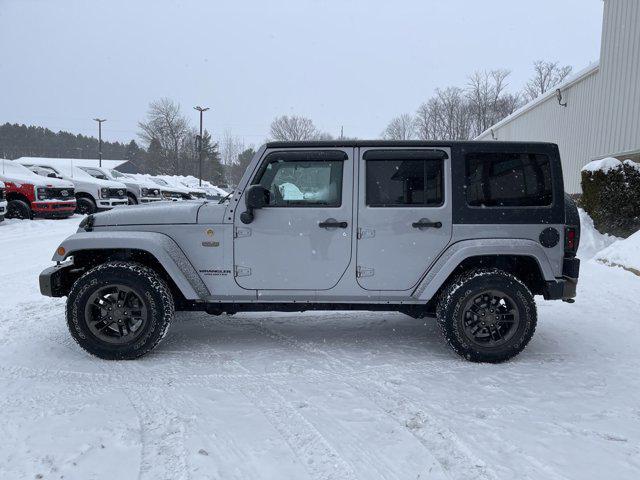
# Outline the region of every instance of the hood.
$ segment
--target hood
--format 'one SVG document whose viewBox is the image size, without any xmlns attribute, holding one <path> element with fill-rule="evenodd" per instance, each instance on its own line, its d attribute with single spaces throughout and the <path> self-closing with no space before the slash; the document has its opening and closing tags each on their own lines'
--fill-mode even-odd
<svg viewBox="0 0 640 480">
<path fill-rule="evenodd" d="M 137 225 L 184 224 L 192 224 L 197 223 L 198 210 L 204 204 L 200 202 L 159 202 L 155 203 L 128 206 L 125 208 L 115 208 L 106 212 L 95 214 L 93 225 L 97 227 L 104 226 Z"/>
<path fill-rule="evenodd" d="M 87 182 L 91 181 L 91 182 L 101 186 L 101 187 L 126 189 L 126 185 L 124 183 L 108 180 L 99 179 L 91 176 L 91 180 L 90 180 L 83 178 L 80 180 Z"/>
<path fill-rule="evenodd" d="M 74 184 L 68 181 L 60 179 L 47 177 L 40 177 L 39 181 L 37 186 L 55 188 L 74 188 Z"/>
</svg>

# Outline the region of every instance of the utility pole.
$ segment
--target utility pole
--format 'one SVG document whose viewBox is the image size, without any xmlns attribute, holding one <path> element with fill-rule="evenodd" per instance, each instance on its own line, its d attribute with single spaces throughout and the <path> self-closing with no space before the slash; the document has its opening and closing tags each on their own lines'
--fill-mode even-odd
<svg viewBox="0 0 640 480">
<path fill-rule="evenodd" d="M 102 146 L 101 127 L 102 123 L 106 121 L 106 119 L 104 119 L 94 118 L 94 121 L 98 122 L 99 128 L 99 165 L 101 168 L 102 164 Z"/>
<path fill-rule="evenodd" d="M 199 126 L 199 133 L 197 145 L 198 149 L 199 159 L 199 186 L 202 186 L 202 153 L 203 131 L 203 113 L 209 109 L 209 107 L 194 106 L 196 107 L 192 107 L 199 112 L 200 125 Z"/>
</svg>

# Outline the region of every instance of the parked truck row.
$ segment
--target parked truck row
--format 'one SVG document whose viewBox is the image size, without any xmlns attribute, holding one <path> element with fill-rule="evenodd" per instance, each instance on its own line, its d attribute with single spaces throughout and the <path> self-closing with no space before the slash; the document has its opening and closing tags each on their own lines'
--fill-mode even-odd
<svg viewBox="0 0 640 480">
<path fill-rule="evenodd" d="M 145 204 L 162 201 L 177 201 L 203 199 L 218 200 L 227 193 L 220 189 L 189 187 L 176 181 L 174 185 L 164 179 L 147 175 L 122 173 L 114 169 L 104 167 L 75 165 L 70 160 L 33 157 L 23 157 L 16 160 L 0 159 L 0 222 L 5 218 L 31 219 L 35 217 L 56 218 L 67 218 L 75 213 L 84 214 L 92 214 L 119 206 Z"/>
</svg>

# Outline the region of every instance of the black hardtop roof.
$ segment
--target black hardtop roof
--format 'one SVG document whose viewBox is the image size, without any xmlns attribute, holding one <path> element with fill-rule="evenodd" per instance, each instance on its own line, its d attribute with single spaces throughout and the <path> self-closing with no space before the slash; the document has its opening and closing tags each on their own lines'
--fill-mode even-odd
<svg viewBox="0 0 640 480">
<path fill-rule="evenodd" d="M 397 140 L 329 140 L 327 141 L 294 141 L 288 142 L 278 141 L 265 143 L 267 148 L 323 148 L 346 147 L 443 147 L 473 145 L 483 144 L 497 147 L 510 145 L 515 146 L 538 145 L 557 146 L 549 142 L 529 142 L 499 141 L 495 140 L 483 141 L 454 141 L 448 140 L 436 141 L 408 140 L 399 141 Z"/>
</svg>

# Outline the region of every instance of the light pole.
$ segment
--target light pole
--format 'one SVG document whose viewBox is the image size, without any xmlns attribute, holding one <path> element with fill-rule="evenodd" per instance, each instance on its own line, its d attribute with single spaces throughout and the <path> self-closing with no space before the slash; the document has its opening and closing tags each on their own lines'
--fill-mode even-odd
<svg viewBox="0 0 640 480">
<path fill-rule="evenodd" d="M 99 165 L 101 168 L 102 164 L 102 145 L 101 130 L 101 124 L 107 120 L 105 119 L 94 118 L 94 121 L 98 122 L 99 128 Z"/>
<path fill-rule="evenodd" d="M 203 129 L 203 113 L 209 109 L 209 107 L 196 106 L 193 108 L 199 112 L 200 121 L 199 130 L 199 135 L 197 144 L 199 153 L 199 186 L 202 186 L 202 151 Z"/>
</svg>

